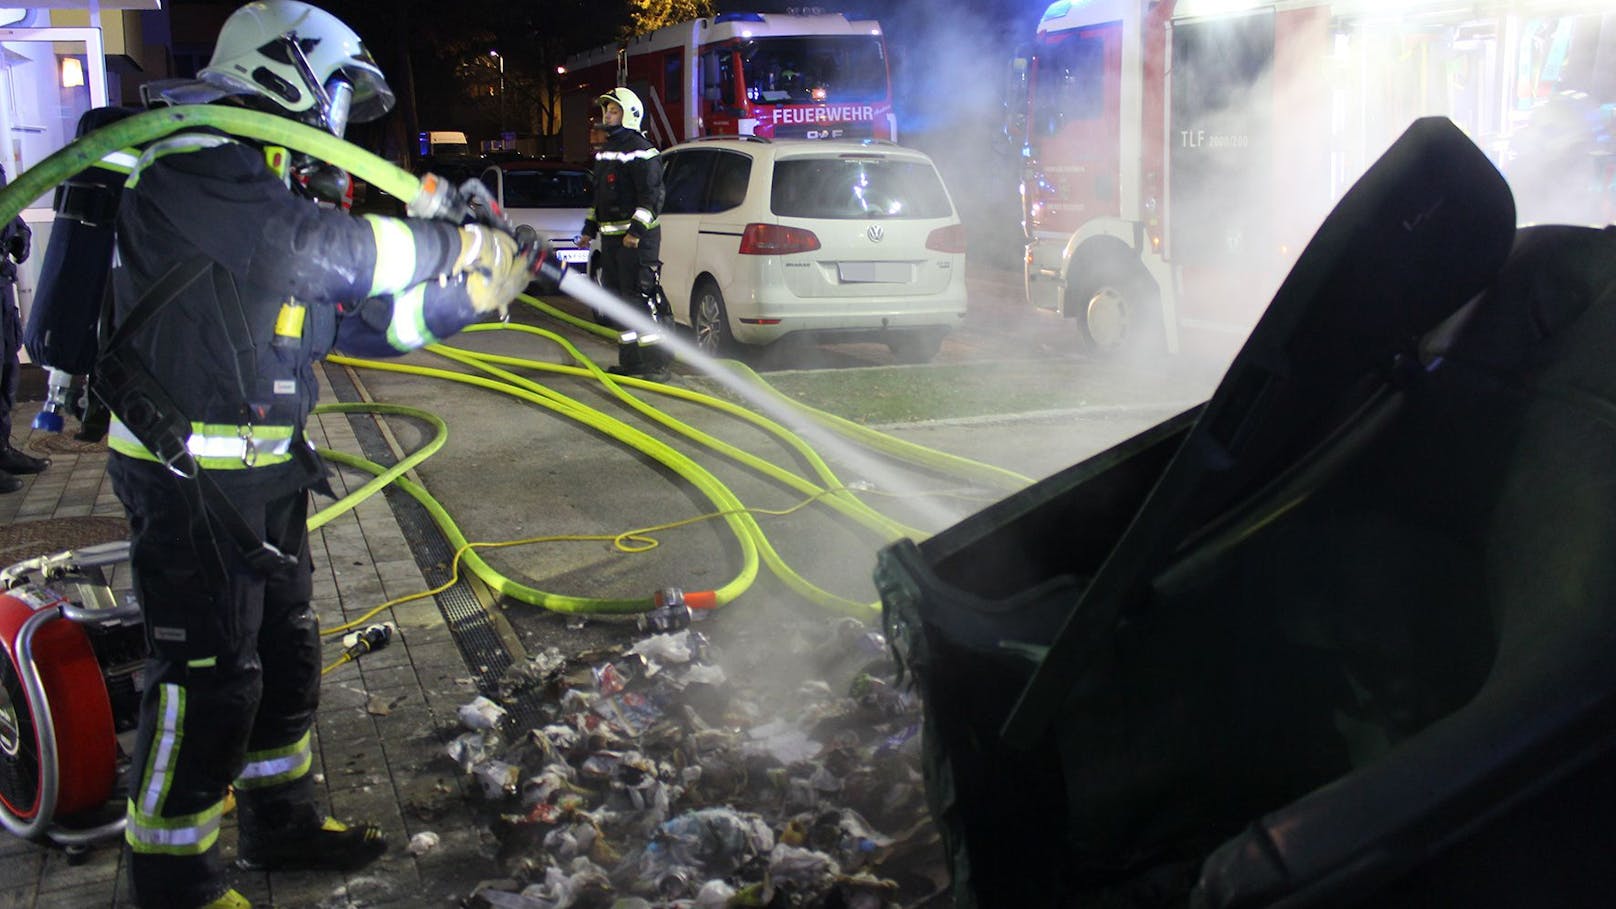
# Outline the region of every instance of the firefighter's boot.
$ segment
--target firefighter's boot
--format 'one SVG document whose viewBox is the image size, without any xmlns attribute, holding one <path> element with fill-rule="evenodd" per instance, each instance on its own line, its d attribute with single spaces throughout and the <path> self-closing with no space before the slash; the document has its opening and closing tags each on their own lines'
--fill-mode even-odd
<svg viewBox="0 0 1616 909">
<path fill-rule="evenodd" d="M 202 909 L 251 909 L 251 902 L 238 891 L 231 889 L 216 899 L 206 904 Z"/>
<path fill-rule="evenodd" d="M 348 825 L 334 818 L 327 817 L 317 825 L 249 836 L 244 832 L 239 841 L 237 866 L 245 870 L 260 871 L 301 870 L 327 870 L 354 871 L 367 865 L 386 852 L 386 840 L 379 826 L 366 823 Z"/>
<path fill-rule="evenodd" d="M 613 374 L 636 377 L 654 381 L 665 381 L 669 374 L 669 367 L 673 358 L 672 352 L 661 341 L 659 332 L 640 332 L 630 330 L 619 334 L 619 363 L 607 371 Z"/>
<path fill-rule="evenodd" d="M 237 866 L 246 870 L 357 870 L 385 853 L 386 841 L 379 827 L 365 823 L 347 824 L 322 814 L 314 806 L 308 785 L 294 784 L 270 795 L 263 791 L 238 791 L 239 836 Z"/>
</svg>

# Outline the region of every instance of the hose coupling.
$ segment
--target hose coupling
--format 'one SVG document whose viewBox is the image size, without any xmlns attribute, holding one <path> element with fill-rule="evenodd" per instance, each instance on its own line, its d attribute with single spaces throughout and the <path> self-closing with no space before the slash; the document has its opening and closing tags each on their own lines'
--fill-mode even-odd
<svg viewBox="0 0 1616 909">
<path fill-rule="evenodd" d="M 679 631 L 689 627 L 692 619 L 691 609 L 686 602 L 684 592 L 676 587 L 666 587 L 655 591 L 652 597 L 653 608 L 638 617 L 637 624 L 640 631 L 646 633 L 664 634 Z"/>
<path fill-rule="evenodd" d="M 416 197 L 408 202 L 406 208 L 407 217 L 448 221 L 457 225 L 465 222 L 469 214 L 469 209 L 460 191 L 447 180 L 435 173 L 427 173 L 420 179 L 420 190 Z"/>
<path fill-rule="evenodd" d="M 346 636 L 344 640 L 345 647 L 344 656 L 348 659 L 356 659 L 363 655 L 386 647 L 396 632 L 396 627 L 390 622 L 371 625 L 359 632 Z"/>
</svg>

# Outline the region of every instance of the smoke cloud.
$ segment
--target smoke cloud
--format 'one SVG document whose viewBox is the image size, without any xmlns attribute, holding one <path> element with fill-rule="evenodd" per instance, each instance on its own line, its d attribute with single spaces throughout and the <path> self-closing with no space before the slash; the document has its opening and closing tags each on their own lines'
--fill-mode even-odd
<svg viewBox="0 0 1616 909">
<path fill-rule="evenodd" d="M 1333 204 L 1415 118 L 1450 117 L 1491 157 L 1512 185 L 1521 223 L 1607 223 L 1616 218 L 1616 11 L 1572 4 L 1567 15 L 1523 16 L 1500 10 L 1417 13 L 1400 4 L 1369 5 L 1335 15 L 1328 6 L 1181 18 L 1173 23 L 1165 98 L 1165 249 L 1183 285 L 1177 322 L 1188 342 L 1199 332 L 1221 337 L 1224 357 L 1233 351 Z M 1021 138 L 1005 134 L 1011 58 L 1018 46 L 1032 44 L 1041 7 L 940 11 L 936 4 L 899 2 L 881 15 L 890 48 L 901 143 L 923 148 L 937 160 L 967 227 L 974 266 L 1021 270 Z"/>
</svg>

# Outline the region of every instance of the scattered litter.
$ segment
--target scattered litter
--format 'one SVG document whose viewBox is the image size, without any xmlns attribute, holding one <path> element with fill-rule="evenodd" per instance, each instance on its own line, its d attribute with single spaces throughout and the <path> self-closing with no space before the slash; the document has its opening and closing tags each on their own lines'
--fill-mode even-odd
<svg viewBox="0 0 1616 909">
<path fill-rule="evenodd" d="M 834 859 L 824 853 L 779 843 L 770 853 L 768 862 L 770 878 L 777 886 L 811 887 L 823 880 L 839 875 L 840 869 Z"/>
<path fill-rule="evenodd" d="M 521 773 L 521 768 L 514 764 L 499 760 L 487 760 L 472 767 L 472 774 L 483 787 L 485 797 L 493 799 L 516 794 Z"/>
<path fill-rule="evenodd" d="M 810 739 L 801 729 L 795 728 L 784 721 L 777 720 L 752 728 L 749 734 L 757 749 L 765 751 L 781 764 L 792 764 L 810 759 L 819 751 L 820 745 Z"/>
<path fill-rule="evenodd" d="M 507 715 L 507 711 L 496 703 L 483 696 L 479 696 L 471 702 L 460 707 L 458 713 L 461 723 L 470 730 L 489 730 L 496 729 Z"/>
<path fill-rule="evenodd" d="M 920 761 L 920 707 L 911 692 L 895 685 L 884 638 L 860 621 L 815 618 L 742 628 L 721 647 L 689 628 L 651 634 L 569 658 L 552 648 L 507 671 L 498 684 L 499 699 L 534 720 L 526 730 L 511 729 L 505 708 L 483 697 L 459 709 L 464 731 L 448 745 L 449 758 L 476 781 L 509 879 L 482 883 L 465 905 L 489 909 L 717 909 L 750 905 L 802 909 L 891 909 L 932 896 L 947 878 L 946 863 L 927 810 Z M 722 619 L 702 626 L 716 636 Z"/>
<path fill-rule="evenodd" d="M 654 634 L 642 640 L 629 649 L 627 653 L 643 656 L 647 660 L 654 663 L 688 663 L 692 658 L 694 652 L 691 641 L 692 635 L 687 630 L 675 633 L 663 634 Z"/>
<path fill-rule="evenodd" d="M 441 838 L 435 832 L 423 831 L 412 836 L 407 846 L 408 853 L 417 857 L 425 854 L 438 846 Z"/>
<path fill-rule="evenodd" d="M 446 748 L 447 754 L 465 771 L 469 773 L 474 767 L 490 759 L 491 754 L 498 746 L 498 735 L 475 732 L 466 732 L 450 741 Z"/>
<path fill-rule="evenodd" d="M 603 664 L 595 669 L 594 674 L 595 687 L 602 696 L 609 696 L 625 690 L 632 677 L 613 663 L 608 662 Z"/>
<path fill-rule="evenodd" d="M 710 808 L 687 813 L 664 823 L 659 829 L 657 840 L 664 846 L 657 854 L 660 862 L 673 861 L 680 865 L 697 866 L 715 876 L 726 876 L 774 847 L 774 835 L 768 824 L 760 815 L 742 813 L 729 808 Z"/>
<path fill-rule="evenodd" d="M 730 905 L 730 901 L 735 895 L 735 889 L 722 880 L 710 880 L 703 885 L 695 897 L 695 909 L 723 909 Z"/>
<path fill-rule="evenodd" d="M 498 683 L 500 699 L 509 701 L 531 690 L 541 689 L 556 682 L 566 668 L 567 660 L 558 648 L 549 647 L 539 653 L 530 655 L 524 662 L 512 665 L 502 676 Z"/>
</svg>

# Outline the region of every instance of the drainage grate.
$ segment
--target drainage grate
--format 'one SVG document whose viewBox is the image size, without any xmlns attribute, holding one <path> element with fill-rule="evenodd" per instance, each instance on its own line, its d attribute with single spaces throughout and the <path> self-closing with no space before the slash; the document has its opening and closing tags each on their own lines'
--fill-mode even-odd
<svg viewBox="0 0 1616 909">
<path fill-rule="evenodd" d="M 513 661 L 491 618 L 468 583 L 464 579 L 436 596 L 436 601 L 480 693 L 492 697 L 498 692 L 498 682 Z M 411 496 L 390 485 L 383 492 L 429 585 L 435 587 L 450 580 L 449 569 L 454 553 L 425 508 Z M 385 466 L 397 462 L 374 417 L 365 414 L 347 415 L 364 457 Z M 537 698 L 523 695 L 516 704 L 506 704 L 519 728 L 536 728 L 544 724 Z M 325 363 L 325 373 L 337 399 L 343 402 L 363 401 L 345 369 Z"/>
</svg>

